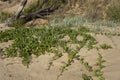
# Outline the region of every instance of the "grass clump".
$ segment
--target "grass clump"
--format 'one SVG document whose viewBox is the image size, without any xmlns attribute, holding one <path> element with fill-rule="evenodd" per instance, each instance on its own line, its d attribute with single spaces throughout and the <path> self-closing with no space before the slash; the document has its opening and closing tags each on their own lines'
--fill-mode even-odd
<svg viewBox="0 0 120 80">
<path fill-rule="evenodd" d="M 90 75 L 89 77 L 87 74 L 82 74 L 82 76 L 83 80 L 93 80 Z"/>
<path fill-rule="evenodd" d="M 13 21 L 9 24 L 8 25 L 8 26 L 13 27 L 19 27 L 24 25 L 25 21 L 26 20 L 20 19 L 18 19 Z"/>
<path fill-rule="evenodd" d="M 12 14 L 5 12 L 0 12 L 0 22 L 2 22 L 8 18 L 12 16 Z"/>
<path fill-rule="evenodd" d="M 100 47 L 102 49 L 111 49 L 113 47 L 111 45 L 103 44 L 101 44 Z"/>
</svg>

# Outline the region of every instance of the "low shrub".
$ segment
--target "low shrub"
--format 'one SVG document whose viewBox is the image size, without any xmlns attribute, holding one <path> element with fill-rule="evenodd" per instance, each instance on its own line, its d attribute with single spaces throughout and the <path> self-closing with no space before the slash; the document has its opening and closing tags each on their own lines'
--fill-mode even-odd
<svg viewBox="0 0 120 80">
<path fill-rule="evenodd" d="M 120 19 L 120 0 L 115 0 L 110 2 L 112 3 L 109 5 L 107 10 L 106 11 L 107 15 L 110 20 L 118 21 L 119 23 Z"/>
</svg>

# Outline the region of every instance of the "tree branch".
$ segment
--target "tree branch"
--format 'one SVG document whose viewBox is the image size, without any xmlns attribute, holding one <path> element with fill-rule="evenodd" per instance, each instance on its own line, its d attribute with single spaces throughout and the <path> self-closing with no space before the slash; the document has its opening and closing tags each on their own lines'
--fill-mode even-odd
<svg viewBox="0 0 120 80">
<path fill-rule="evenodd" d="M 23 0 L 15 15 L 11 17 L 4 21 L 4 22 L 8 24 L 15 20 L 19 18 L 21 13 L 25 6 L 27 2 L 27 0 Z"/>
</svg>

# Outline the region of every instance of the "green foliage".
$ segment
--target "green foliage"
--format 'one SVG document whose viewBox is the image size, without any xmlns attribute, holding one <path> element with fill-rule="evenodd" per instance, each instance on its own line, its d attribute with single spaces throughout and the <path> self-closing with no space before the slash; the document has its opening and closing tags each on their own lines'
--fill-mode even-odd
<svg viewBox="0 0 120 80">
<path fill-rule="evenodd" d="M 14 40 L 14 42 L 10 47 L 6 48 L 6 50 L 5 55 L 10 56 L 19 56 L 23 58 L 23 61 L 28 63 L 29 61 L 30 63 L 30 58 L 32 54 L 37 55 L 37 56 L 45 53 L 45 51 L 49 51 L 51 47 L 54 47 L 58 45 L 59 34 L 58 36 L 57 34 L 59 33 L 55 32 L 59 30 L 53 30 L 53 28 L 49 29 L 45 28 L 41 29 L 27 28 L 15 28 L 17 29 L 9 30 L 4 32 L 0 32 L 1 33 L 0 36 L 0 38 L 1 36 L 0 41 L 3 41 Z"/>
<path fill-rule="evenodd" d="M 92 65 L 91 67 L 88 62 L 84 61 L 84 58 L 80 57 L 79 62 L 80 60 L 81 64 L 83 64 L 87 70 L 91 72 L 92 71 L 93 71 Z"/>
<path fill-rule="evenodd" d="M 95 70 L 94 71 L 94 75 L 98 77 L 99 80 L 105 80 L 101 71 L 102 70 L 97 69 Z"/>
<path fill-rule="evenodd" d="M 103 59 L 103 58 L 101 54 L 99 53 L 98 52 L 99 58 L 97 60 L 98 62 L 97 63 L 99 67 L 100 70 L 102 70 L 105 66 L 102 64 L 106 61 L 104 60 Z"/>
<path fill-rule="evenodd" d="M 89 35 L 88 34 L 87 39 L 89 39 L 88 46 L 87 44 L 88 50 L 93 49 L 95 44 L 97 44 L 97 42 L 94 37 L 93 37 Z"/>
<path fill-rule="evenodd" d="M 70 50 L 66 51 L 68 52 L 68 59 L 67 63 L 66 63 L 61 67 L 61 71 L 59 75 L 58 74 L 57 79 L 62 75 L 65 70 L 67 70 L 67 69 L 71 64 L 71 63 L 75 61 L 72 59 L 76 58 L 77 54 L 77 52 L 73 50 L 68 49 Z"/>
<path fill-rule="evenodd" d="M 84 27 L 85 26 L 81 26 L 78 30 L 79 32 L 83 32 L 87 33 L 91 31 L 89 29 Z"/>
<path fill-rule="evenodd" d="M 104 79 L 102 69 L 105 67 L 104 64 L 106 62 L 103 58 L 101 54 L 99 52 L 99 48 L 98 50 L 98 54 L 97 63 L 98 67 L 97 68 L 93 70 L 93 74 L 97 77 L 98 77 L 99 80 L 105 80 L 105 77 Z"/>
<path fill-rule="evenodd" d="M 111 45 L 103 44 L 102 45 L 101 43 L 100 48 L 105 49 L 111 49 L 113 47 Z"/>
<path fill-rule="evenodd" d="M 86 74 L 82 74 L 82 76 L 83 80 L 92 80 L 91 76 L 89 76 Z"/>
</svg>

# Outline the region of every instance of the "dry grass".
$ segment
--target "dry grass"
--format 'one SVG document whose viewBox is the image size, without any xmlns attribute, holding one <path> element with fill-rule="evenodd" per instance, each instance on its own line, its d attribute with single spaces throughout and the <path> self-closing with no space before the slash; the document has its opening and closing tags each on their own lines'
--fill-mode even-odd
<svg viewBox="0 0 120 80">
<path fill-rule="evenodd" d="M 112 18 L 112 20 L 118 20 L 120 17 L 119 18 L 120 12 L 120 0 L 81 0 L 77 1 L 79 0 L 74 0 L 73 2 L 72 0 L 70 6 L 72 6 L 72 9 L 71 7 L 67 10 L 71 11 L 68 13 L 78 13 L 83 16 L 93 20 L 94 21 L 100 19 L 107 19 L 107 20 Z"/>
</svg>

